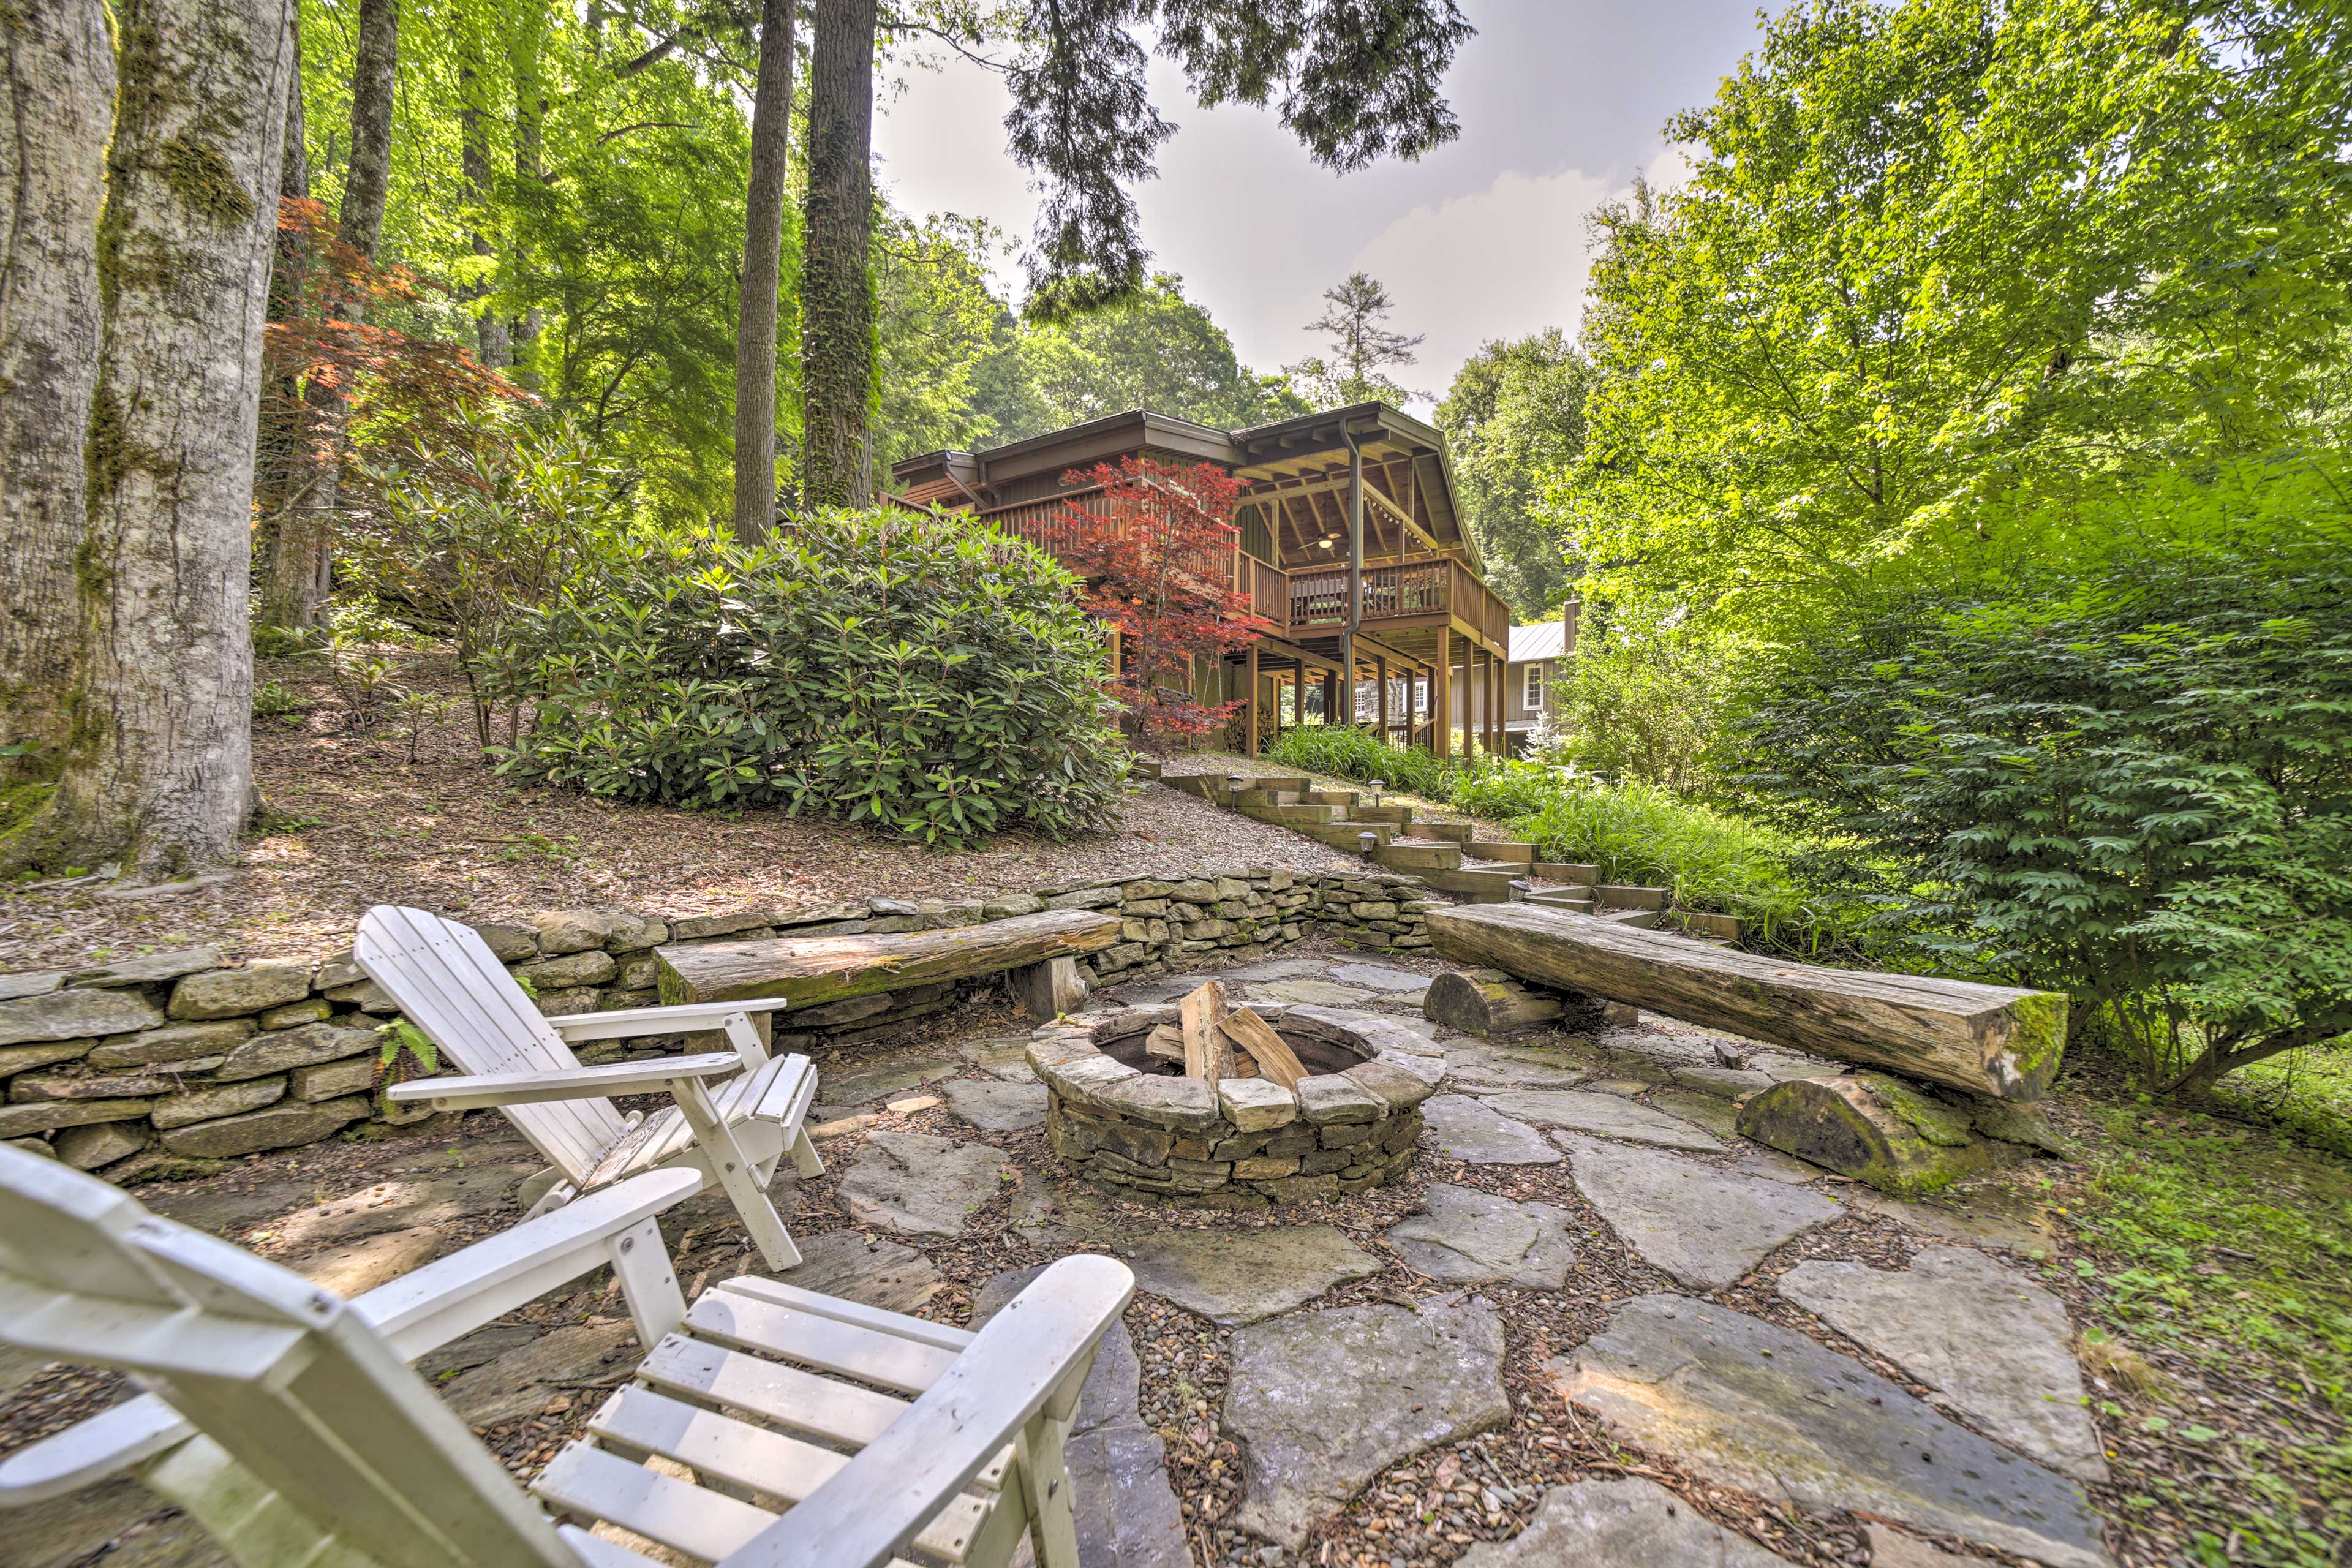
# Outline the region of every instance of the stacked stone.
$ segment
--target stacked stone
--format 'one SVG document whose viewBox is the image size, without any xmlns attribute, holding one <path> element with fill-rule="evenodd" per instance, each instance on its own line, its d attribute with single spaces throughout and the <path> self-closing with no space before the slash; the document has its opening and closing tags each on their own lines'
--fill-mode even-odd
<svg viewBox="0 0 2352 1568">
<path fill-rule="evenodd" d="M 1198 1205 L 1254 1206 L 1321 1200 L 1384 1184 L 1410 1164 L 1423 1122 L 1419 1108 L 1444 1077 L 1444 1058 L 1428 1041 L 1381 1016 L 1305 1006 L 1259 1008 L 1261 1015 L 1286 1033 L 1325 1039 L 1368 1055 L 1366 1059 L 1339 1073 L 1308 1076 L 1292 1092 L 1265 1079 L 1231 1079 L 1219 1082 L 1145 1073 L 1102 1052 L 1101 1047 L 1179 1020 L 1180 1008 L 1165 1006 L 1068 1017 L 1036 1030 L 1026 1048 L 1028 1061 L 1048 1089 L 1047 1135 L 1050 1146 L 1076 1173 L 1128 1196 L 1150 1196 Z"/>
<path fill-rule="evenodd" d="M 425 1112 L 389 1110 L 373 1091 L 383 1027 L 397 1010 L 345 952 L 324 959 L 265 959 L 230 969 L 216 951 L 196 948 L 81 970 L 0 975 L 0 1137 L 121 1181 L 324 1139 L 367 1121 L 413 1121 Z M 619 910 L 572 910 L 474 928 L 550 1017 L 656 1005 L 655 947 L 710 942 L 946 929 L 1066 907 L 1114 910 L 1123 921 L 1122 942 L 1080 962 L 1094 975 L 1135 978 L 1246 961 L 1317 934 L 1376 947 L 1426 947 L 1425 911 L 1444 906 L 1417 879 L 1383 873 L 1338 877 L 1260 868 L 1179 880 L 1104 881 L 969 900 L 887 899 L 743 910 L 672 920 Z M 812 1050 L 885 1037 L 998 981 L 928 984 L 828 1004 L 755 1020 L 773 1049 Z M 579 1053 L 589 1064 L 727 1047 L 709 1032 L 597 1042 Z"/>
</svg>

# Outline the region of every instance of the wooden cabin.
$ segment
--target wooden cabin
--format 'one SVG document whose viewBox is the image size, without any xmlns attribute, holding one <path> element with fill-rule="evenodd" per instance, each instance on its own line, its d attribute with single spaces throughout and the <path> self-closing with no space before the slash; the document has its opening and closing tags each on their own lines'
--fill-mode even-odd
<svg viewBox="0 0 2352 1568">
<path fill-rule="evenodd" d="M 1167 462 L 1213 462 L 1244 480 L 1231 579 L 1276 629 L 1200 679 L 1205 701 L 1244 700 L 1244 742 L 1253 756 L 1288 722 L 1361 723 L 1392 741 L 1448 753 L 1458 731 L 1494 753 L 1504 750 L 1505 674 L 1512 621 L 1506 605 L 1485 583 L 1478 550 L 1461 516 L 1442 434 L 1384 404 L 1368 403 L 1231 432 L 1137 409 L 983 451 L 940 451 L 906 459 L 893 468 L 895 500 L 973 511 L 1052 551 L 1065 501 L 1094 491 L 1068 475 L 1132 455 Z"/>
</svg>

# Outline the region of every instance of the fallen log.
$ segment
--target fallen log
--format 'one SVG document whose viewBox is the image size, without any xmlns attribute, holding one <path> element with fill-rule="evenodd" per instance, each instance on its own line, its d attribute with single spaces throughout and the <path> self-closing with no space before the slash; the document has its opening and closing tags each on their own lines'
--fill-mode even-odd
<svg viewBox="0 0 2352 1568">
<path fill-rule="evenodd" d="M 1426 929 L 1437 952 L 1454 962 L 1502 970 L 1524 980 L 1642 1007 L 1703 1026 L 1723 1028 L 1844 1062 L 1867 1062 L 1980 1094 L 2019 1102 L 2038 1099 L 2058 1070 L 2066 1032 L 2067 999 L 2059 994 L 1932 977 L 1848 971 L 1799 963 L 1525 903 L 1459 907 L 1429 912 Z"/>
<path fill-rule="evenodd" d="M 859 934 L 670 945 L 656 950 L 660 996 L 665 1005 L 783 996 L 799 1005 L 812 1005 L 923 984 L 1028 967 L 1104 949 L 1119 941 L 1121 921 L 1098 910 L 1071 910 L 1047 911 L 959 928 L 903 933 Z"/>
</svg>

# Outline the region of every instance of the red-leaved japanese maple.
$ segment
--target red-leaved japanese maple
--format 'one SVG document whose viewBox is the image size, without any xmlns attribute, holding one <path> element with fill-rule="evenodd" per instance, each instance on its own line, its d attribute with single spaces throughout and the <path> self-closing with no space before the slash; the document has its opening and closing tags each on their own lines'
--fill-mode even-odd
<svg viewBox="0 0 2352 1568">
<path fill-rule="evenodd" d="M 1203 660 L 1215 661 L 1273 628 L 1251 611 L 1249 595 L 1233 587 L 1236 529 L 1231 520 L 1242 484 L 1214 465 L 1174 465 L 1132 457 L 1066 475 L 1066 481 L 1097 488 L 1065 502 L 1055 552 L 1086 580 L 1087 608 L 1119 634 L 1119 667 L 1112 685 L 1144 742 L 1178 746 L 1225 726 L 1240 702 L 1207 705 L 1197 697 L 1196 672 Z"/>
</svg>

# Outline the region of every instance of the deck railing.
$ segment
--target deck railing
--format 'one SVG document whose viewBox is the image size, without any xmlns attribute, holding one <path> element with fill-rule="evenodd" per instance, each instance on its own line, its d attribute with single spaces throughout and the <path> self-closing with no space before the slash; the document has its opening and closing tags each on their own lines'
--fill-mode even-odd
<svg viewBox="0 0 2352 1568">
<path fill-rule="evenodd" d="M 1511 620 L 1508 607 L 1463 563 L 1445 558 L 1364 567 L 1362 574 L 1363 624 L 1369 626 L 1385 620 L 1452 613 L 1496 646 L 1507 647 Z M 1236 591 L 1248 594 L 1253 612 L 1294 633 L 1327 632 L 1345 623 L 1348 575 L 1345 565 L 1318 566 L 1285 572 L 1234 548 L 1230 563 L 1204 558 L 1189 568 L 1205 580 L 1229 579 Z M 1065 501 L 1099 492 L 1090 489 L 984 510 L 981 516 L 1066 561 L 1077 539 Z"/>
</svg>

